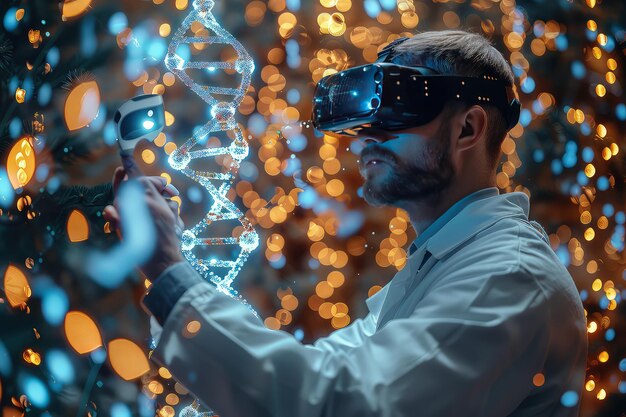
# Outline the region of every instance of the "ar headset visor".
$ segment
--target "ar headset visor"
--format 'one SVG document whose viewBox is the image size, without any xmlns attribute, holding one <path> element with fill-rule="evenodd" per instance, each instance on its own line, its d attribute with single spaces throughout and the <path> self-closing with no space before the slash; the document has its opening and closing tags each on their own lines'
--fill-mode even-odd
<svg viewBox="0 0 626 417">
<path fill-rule="evenodd" d="M 459 101 L 472 105 L 491 105 L 499 109 L 504 116 L 509 130 L 518 123 L 520 111 L 520 104 L 513 89 L 497 78 L 485 75 L 481 78 L 450 75 L 442 75 L 427 67 L 410 67 L 381 62 L 356 67 L 322 78 L 317 84 L 313 101 L 313 123 L 316 128 L 325 132 L 353 136 L 362 128 L 371 127 L 392 131 L 423 125 L 433 120 L 443 109 L 446 103 L 452 101 Z"/>
</svg>

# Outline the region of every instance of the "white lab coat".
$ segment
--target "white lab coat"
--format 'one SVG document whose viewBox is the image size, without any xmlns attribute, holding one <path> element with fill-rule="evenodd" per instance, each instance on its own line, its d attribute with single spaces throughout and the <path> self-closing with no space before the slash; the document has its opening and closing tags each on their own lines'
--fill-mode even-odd
<svg viewBox="0 0 626 417">
<path fill-rule="evenodd" d="M 572 278 L 549 247 L 544 230 L 528 222 L 529 201 L 525 194 L 516 192 L 478 200 L 465 207 L 412 254 L 406 266 L 380 291 L 366 301 L 370 314 L 310 345 L 301 344 L 290 333 L 270 330 L 242 304 L 216 291 L 209 283 L 197 282 L 176 301 L 162 329 L 152 318 L 153 334 L 159 342 L 151 357 L 164 366 L 202 402 L 223 417 L 386 417 L 421 416 L 425 417 L 476 416 L 488 417 L 577 416 L 579 405 L 568 407 L 561 404 L 562 395 L 571 389 L 580 397 L 584 378 L 587 349 L 586 324 L 582 304 Z M 183 263 L 170 268 L 165 274 L 196 274 L 190 265 Z M 202 326 L 193 336 L 183 329 L 194 319 Z M 533 385 L 533 375 L 543 373 L 546 382 L 540 387 Z"/>
</svg>

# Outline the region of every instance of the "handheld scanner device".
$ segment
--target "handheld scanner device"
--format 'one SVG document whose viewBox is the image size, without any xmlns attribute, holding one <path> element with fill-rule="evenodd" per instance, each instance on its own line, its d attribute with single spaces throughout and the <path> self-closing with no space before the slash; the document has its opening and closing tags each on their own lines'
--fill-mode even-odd
<svg viewBox="0 0 626 417">
<path fill-rule="evenodd" d="M 122 105 L 115 114 L 114 119 L 116 130 L 116 134 L 122 155 L 126 154 L 131 156 L 137 143 L 143 139 L 153 141 L 163 129 L 165 126 L 165 119 L 162 96 L 157 94 L 149 94 L 134 97 Z"/>
<path fill-rule="evenodd" d="M 153 142 L 165 126 L 165 119 L 162 96 L 155 94 L 147 94 L 134 97 L 122 105 L 115 114 L 114 120 L 119 147 L 123 166 L 129 177 L 135 177 L 141 175 L 141 171 L 133 158 L 133 152 L 137 143 L 143 139 Z"/>
<path fill-rule="evenodd" d="M 513 88 L 497 78 L 487 75 L 480 77 L 470 77 L 451 75 L 442 75 L 427 67 L 411 67 L 382 62 L 378 62 L 353 68 L 324 77 L 318 83 L 314 94 L 312 120 L 316 129 L 329 133 L 353 136 L 362 128 L 371 127 L 392 131 L 423 125 L 433 120 L 443 109 L 446 103 L 456 100 L 472 105 L 492 105 L 499 109 L 505 117 L 509 129 L 513 128 L 519 120 L 521 105 Z"/>
</svg>

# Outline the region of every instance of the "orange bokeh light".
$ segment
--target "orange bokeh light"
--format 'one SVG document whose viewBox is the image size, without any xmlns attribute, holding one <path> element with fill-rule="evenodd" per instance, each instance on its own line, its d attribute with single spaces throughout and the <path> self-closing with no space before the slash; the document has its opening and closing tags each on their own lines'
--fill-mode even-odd
<svg viewBox="0 0 626 417">
<path fill-rule="evenodd" d="M 20 269 L 10 263 L 5 271 L 4 280 L 4 290 L 7 299 L 12 307 L 17 307 L 26 303 L 31 294 L 31 289 L 24 273 Z"/>
<path fill-rule="evenodd" d="M 71 242 L 79 242 L 87 240 L 89 236 L 89 226 L 86 218 L 80 211 L 75 209 L 71 212 L 67 222 L 67 233 L 69 238 Z"/>
<path fill-rule="evenodd" d="M 94 120 L 98 115 L 100 104 L 100 92 L 98 84 L 94 81 L 84 81 L 75 86 L 69 93 L 65 103 L 64 115 L 67 128 L 71 131 L 77 130 L 86 126 Z"/>
<path fill-rule="evenodd" d="M 62 18 L 63 21 L 66 21 L 67 19 L 79 16 L 87 11 L 91 4 L 91 0 L 65 0 L 61 6 Z"/>
<path fill-rule="evenodd" d="M 65 333 L 69 343 L 75 351 L 81 354 L 88 353 L 97 349 L 103 345 L 101 334 L 95 322 L 85 313 L 78 311 L 71 311 L 66 314 L 64 325 Z"/>
<path fill-rule="evenodd" d="M 137 378 L 148 372 L 150 368 L 146 355 L 140 347 L 132 341 L 125 339 L 116 339 L 109 342 L 108 346 L 109 354 L 109 360 L 112 367 L 119 376 L 126 380 L 129 380 Z"/>
<path fill-rule="evenodd" d="M 9 179 L 14 189 L 17 189 L 26 185 L 31 179 L 35 171 L 36 163 L 34 150 L 28 137 L 22 137 L 14 144 L 7 158 L 7 171 Z"/>
</svg>

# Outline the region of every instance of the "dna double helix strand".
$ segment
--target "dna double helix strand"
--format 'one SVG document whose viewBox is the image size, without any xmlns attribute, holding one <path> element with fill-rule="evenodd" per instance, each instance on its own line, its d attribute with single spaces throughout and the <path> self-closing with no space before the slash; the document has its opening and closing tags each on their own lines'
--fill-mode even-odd
<svg viewBox="0 0 626 417">
<path fill-rule="evenodd" d="M 170 154 L 169 165 L 203 186 L 213 199 L 209 212 L 192 228 L 184 231 L 182 237 L 182 252 L 194 268 L 206 279 L 214 283 L 219 290 L 235 298 L 245 301 L 231 285 L 250 254 L 259 244 L 259 238 L 251 223 L 233 202 L 226 197 L 232 185 L 241 162 L 248 154 L 248 145 L 241 130 L 234 118 L 236 110 L 246 94 L 254 67 L 253 61 L 242 45 L 229 33 L 223 29 L 212 14 L 213 0 L 194 0 L 192 10 L 175 34 L 169 46 L 165 61 L 166 67 L 186 85 L 209 105 L 211 117 L 207 123 L 195 131 L 187 141 Z M 217 45 L 229 45 L 237 52 L 236 60 L 208 62 L 186 60 L 177 53 L 179 47 L 185 44 L 204 44 L 202 49 Z M 199 84 L 186 73 L 188 69 L 212 72 L 220 70 L 234 71 L 242 77 L 238 87 L 234 88 Z M 243 232 L 237 237 L 200 237 L 201 233 L 213 222 L 236 219 L 243 227 Z M 235 260 L 196 257 L 193 251 L 196 246 L 239 245 L 240 251 Z M 215 157 L 229 154 L 232 161 L 223 172 L 196 171 L 189 167 L 190 162 L 195 159 Z M 229 146 L 193 150 L 196 145 L 204 145 L 212 132 L 225 132 L 233 139 Z M 197 30 L 200 23 L 203 27 L 201 31 Z M 191 33 L 192 25 L 197 31 Z M 222 275 L 214 271 L 225 271 Z M 214 183 L 222 181 L 219 187 Z"/>
</svg>

